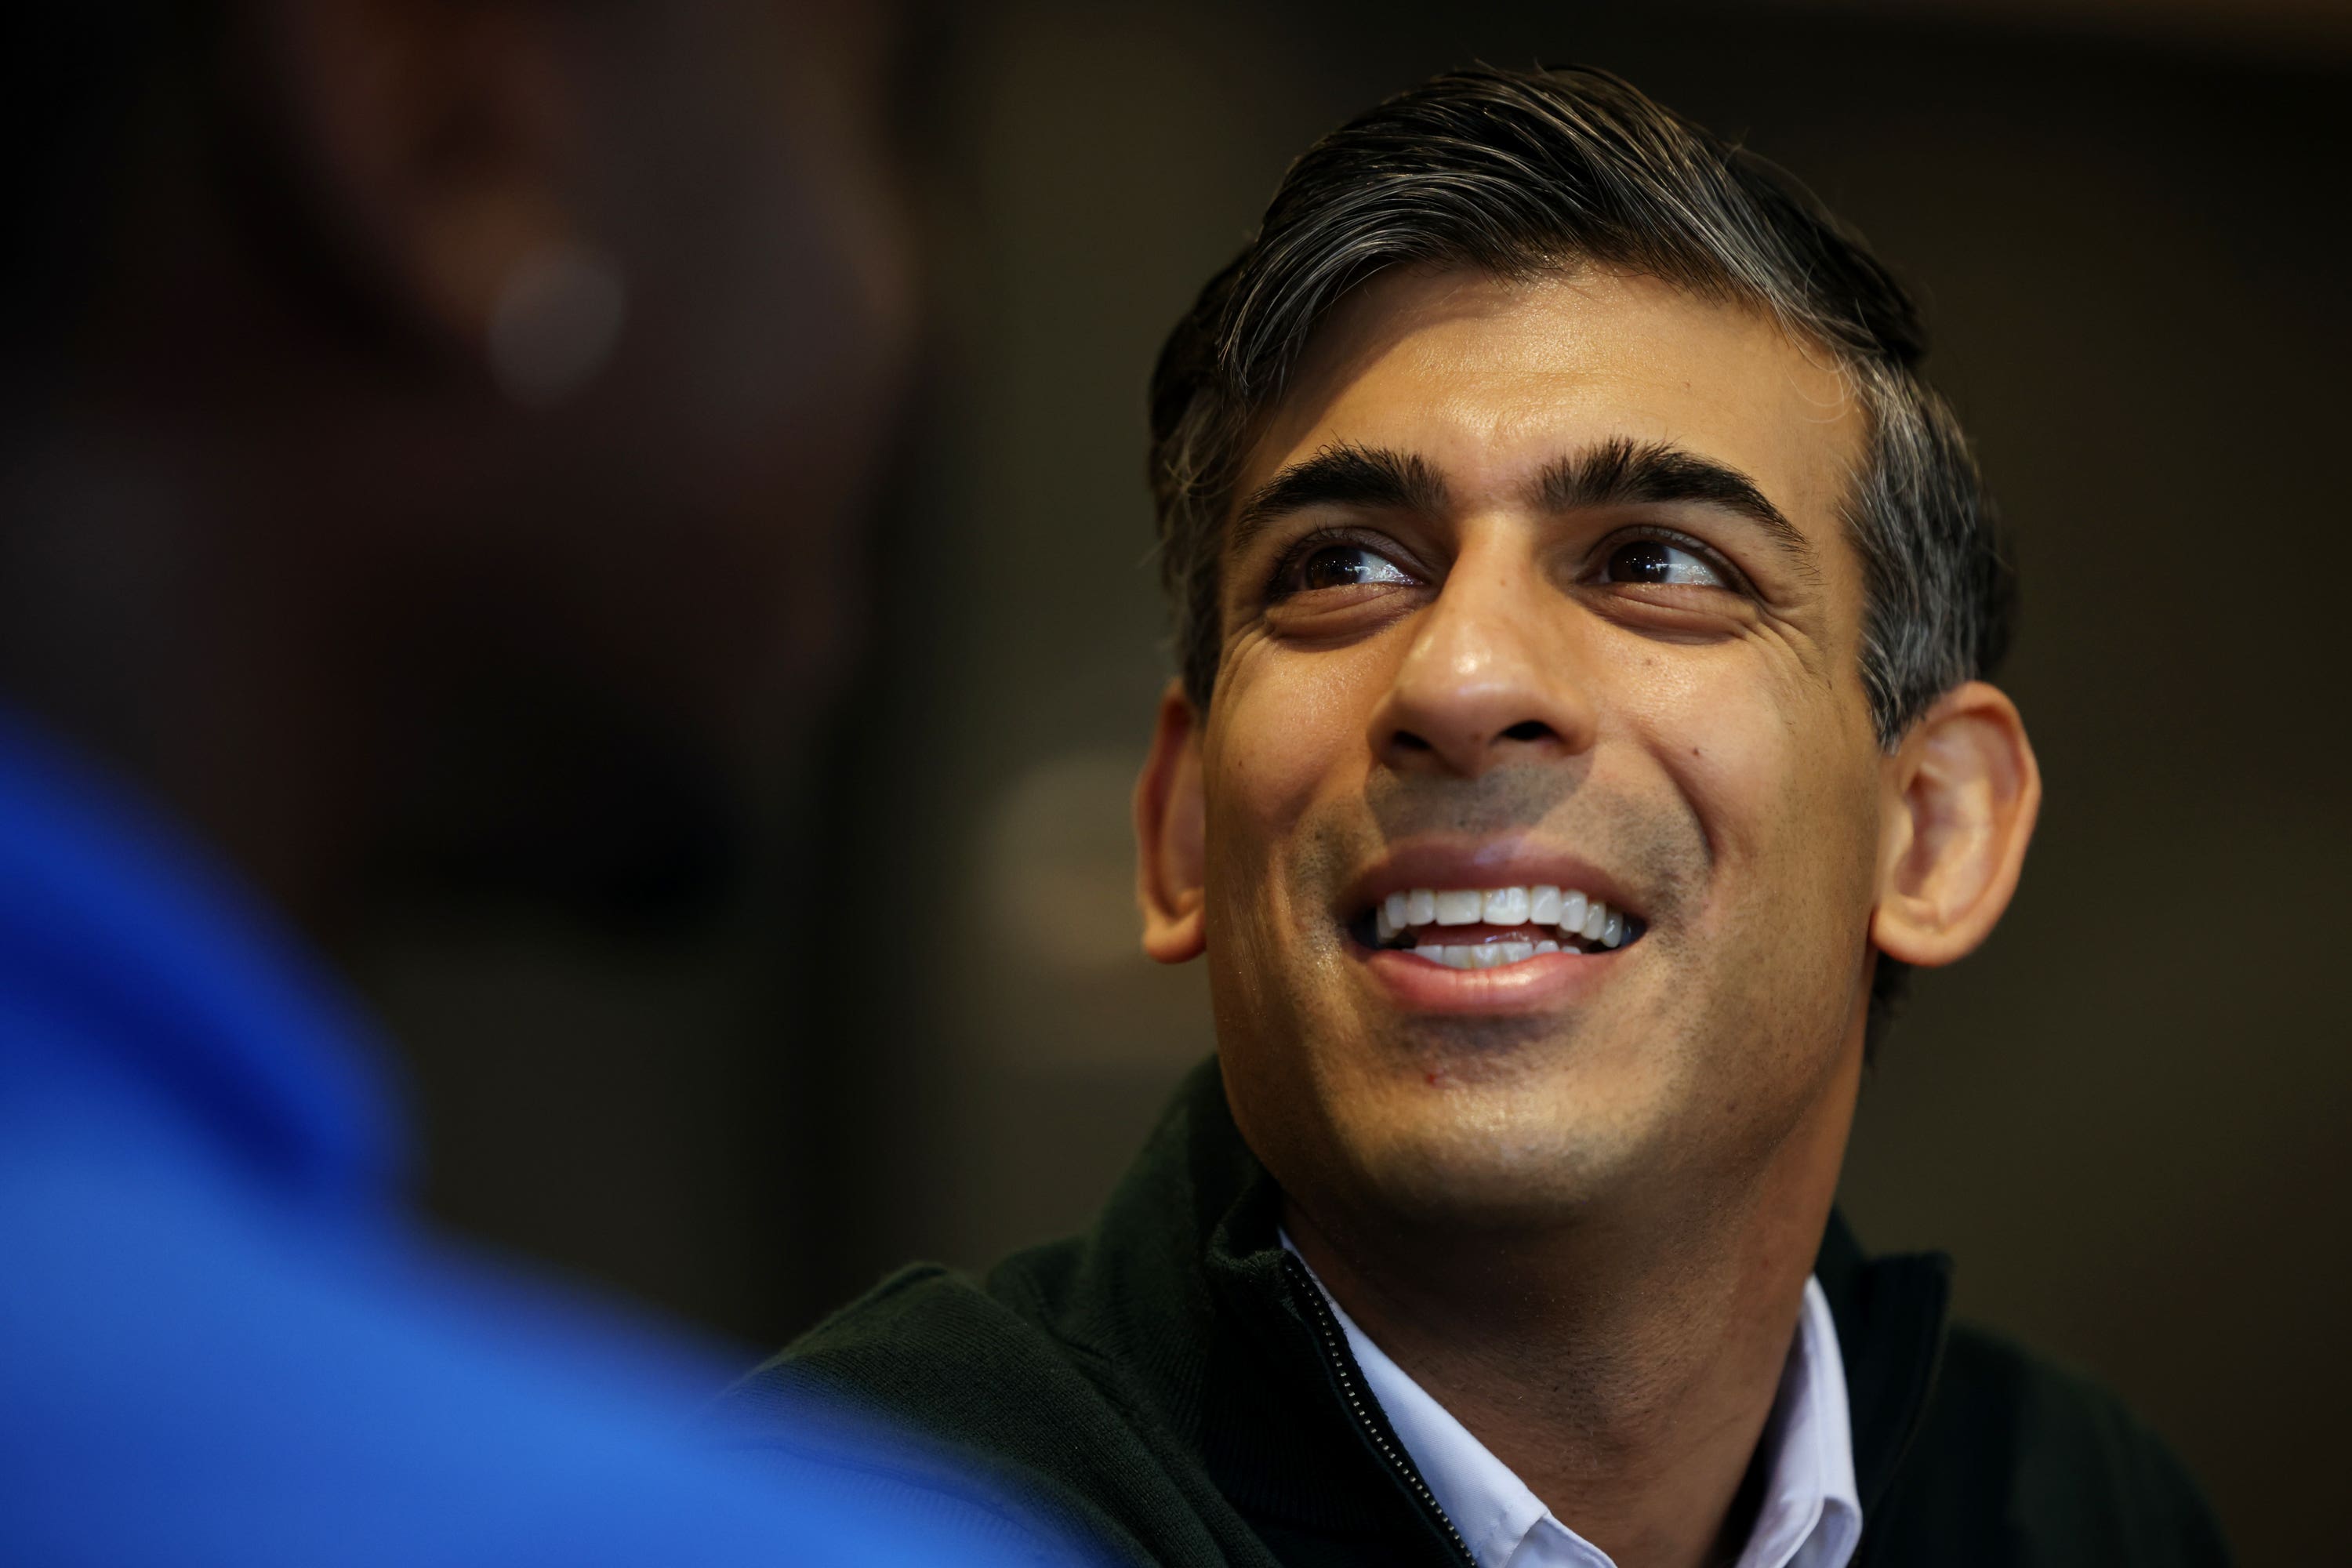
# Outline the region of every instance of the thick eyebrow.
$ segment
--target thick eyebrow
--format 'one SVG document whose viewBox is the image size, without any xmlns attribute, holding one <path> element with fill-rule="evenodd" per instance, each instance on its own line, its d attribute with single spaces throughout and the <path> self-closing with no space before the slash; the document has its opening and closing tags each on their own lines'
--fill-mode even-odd
<svg viewBox="0 0 2352 1568">
<path fill-rule="evenodd" d="M 1333 505 L 1439 515 L 1446 509 L 1446 491 L 1442 479 L 1425 460 L 1415 455 L 1340 442 L 1280 471 L 1255 491 L 1241 504 L 1226 549 L 1239 553 L 1261 530 L 1283 516 L 1315 506 Z"/>
<path fill-rule="evenodd" d="M 1819 572 L 1815 549 L 1801 531 L 1765 496 L 1753 479 L 1737 468 L 1666 442 L 1640 442 L 1619 436 L 1579 454 L 1558 459 L 1539 474 L 1529 490 L 1532 503 L 1554 512 L 1613 505 L 1678 502 L 1711 505 L 1745 517 L 1760 528 L 1768 539 L 1810 574 Z"/>
</svg>

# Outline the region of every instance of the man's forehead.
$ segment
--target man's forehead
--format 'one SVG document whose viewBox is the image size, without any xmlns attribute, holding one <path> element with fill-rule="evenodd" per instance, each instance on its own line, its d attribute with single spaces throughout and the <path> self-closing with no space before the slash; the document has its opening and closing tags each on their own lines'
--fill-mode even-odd
<svg viewBox="0 0 2352 1568">
<path fill-rule="evenodd" d="M 1359 289 L 1320 323 L 1279 402 L 1265 416 L 1235 492 L 1238 505 L 1284 469 L 1339 445 L 1404 453 L 1430 468 L 1456 506 L 1501 504 L 1539 484 L 1542 471 L 1625 442 L 1686 451 L 1744 474 L 1786 515 L 1827 524 L 1838 516 L 1861 455 L 1867 425 L 1847 376 L 1828 352 L 1797 341 L 1759 310 L 1703 297 L 1642 275 L 1591 268 L 1516 280 L 1467 270 L 1399 270 Z"/>
</svg>

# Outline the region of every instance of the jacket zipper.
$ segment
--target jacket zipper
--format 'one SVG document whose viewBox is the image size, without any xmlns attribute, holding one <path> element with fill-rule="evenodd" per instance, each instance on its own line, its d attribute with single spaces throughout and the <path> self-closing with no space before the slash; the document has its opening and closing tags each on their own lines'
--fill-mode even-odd
<svg viewBox="0 0 2352 1568">
<path fill-rule="evenodd" d="M 1305 1301 L 1328 1365 L 1336 1379 L 1357 1427 L 1383 1459 L 1391 1472 L 1451 1545 L 1462 1568 L 1478 1568 L 1469 1548 L 1411 1461 L 1372 1415 L 1378 1403 L 1363 1384 L 1345 1343 L 1344 1334 L 1317 1283 L 1296 1256 L 1286 1253 L 1282 1261 L 1295 1295 Z"/>
</svg>

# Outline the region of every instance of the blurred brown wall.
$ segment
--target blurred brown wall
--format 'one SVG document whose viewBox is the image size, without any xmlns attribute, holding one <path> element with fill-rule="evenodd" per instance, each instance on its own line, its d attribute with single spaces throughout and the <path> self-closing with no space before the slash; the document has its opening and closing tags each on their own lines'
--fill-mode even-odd
<svg viewBox="0 0 2352 1568">
<path fill-rule="evenodd" d="M 1141 382 L 1165 327 L 1239 241 L 1288 157 L 1351 110 L 1453 62 L 1598 62 L 1791 167 L 1872 237 L 1929 302 L 1941 379 L 1971 426 L 2021 544 L 2024 627 L 2008 678 L 2042 751 L 2050 800 L 2019 904 L 1986 952 L 1924 983 L 1866 1091 L 1843 1200 L 1869 1245 L 1955 1251 L 1961 1306 L 2118 1385 L 2208 1481 L 2246 1562 L 2320 1562 L 2337 1550 L 2331 1484 L 2349 1460 L 2352 1183 L 2339 1160 L 2352 1103 L 2352 1054 L 2327 986 L 2349 866 L 2339 778 L 2352 507 L 2333 468 L 2351 410 L 2352 308 L 2344 287 L 2347 56 L 2203 53 L 2176 27 L 2161 44 L 1885 19 L 1878 13 L 1479 4 L 1079 5 L 962 10 L 935 25 L 910 134 L 928 157 L 938 321 L 929 389 L 874 552 L 879 629 L 813 795 L 779 815 L 826 826 L 814 858 L 773 860 L 734 913 L 705 933 L 632 945 L 509 924 L 386 931 L 365 968 L 372 990 L 418 1051 L 442 1209 L 485 1236 L 555 1258 L 741 1336 L 773 1338 L 912 1253 L 971 1262 L 1085 1222 L 1176 1077 L 1210 1044 L 1199 974 L 1150 967 L 1133 945 L 1125 795 L 1166 665 L 1141 476 Z M 502 1109 L 520 1092 L 545 1109 L 523 1129 Z"/>
</svg>

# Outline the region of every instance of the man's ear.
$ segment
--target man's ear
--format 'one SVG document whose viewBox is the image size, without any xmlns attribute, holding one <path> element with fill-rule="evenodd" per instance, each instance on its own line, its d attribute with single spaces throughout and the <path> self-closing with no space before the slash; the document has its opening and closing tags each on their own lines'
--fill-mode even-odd
<svg viewBox="0 0 2352 1568">
<path fill-rule="evenodd" d="M 406 328 L 478 359 L 487 352 L 503 380 L 501 331 L 512 336 L 517 312 L 548 317 L 567 307 L 589 332 L 617 331 L 617 320 L 598 322 L 597 289 L 617 289 L 617 273 L 602 284 L 575 275 L 601 265 L 580 232 L 570 174 L 576 174 L 582 86 L 557 6 L 452 0 L 279 0 L 261 9 L 252 44 L 270 78 L 286 142 L 298 157 L 323 226 L 362 268 L 366 284 Z M 552 289 L 577 297 L 550 306 L 530 296 Z"/>
<path fill-rule="evenodd" d="M 2039 766 L 2015 706 L 2004 693 L 1986 682 L 1970 681 L 1945 695 L 1915 725 L 1885 766 L 1886 809 L 1881 847 L 1879 895 L 1872 923 L 1873 942 L 1888 956 L 1914 965 L 1938 966 L 1964 957 L 1988 936 L 2013 896 L 2041 803 Z"/>
<path fill-rule="evenodd" d="M 1150 957 L 1165 963 L 1186 963 L 1204 952 L 1204 803 L 1198 713 L 1177 679 L 1163 692 L 1150 753 L 1138 782 L 1134 798 L 1138 854 L 1138 893 L 1144 921 L 1143 946 Z"/>
</svg>

